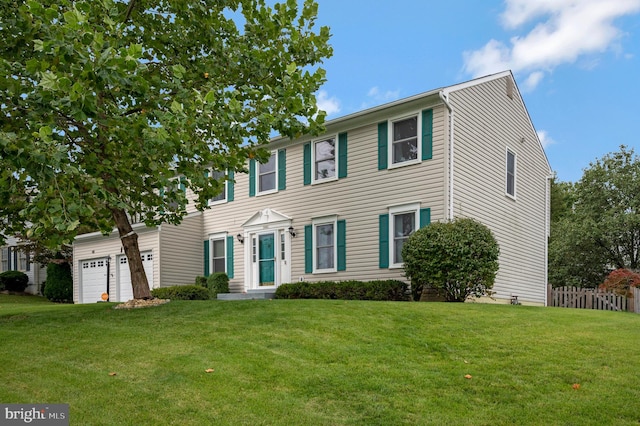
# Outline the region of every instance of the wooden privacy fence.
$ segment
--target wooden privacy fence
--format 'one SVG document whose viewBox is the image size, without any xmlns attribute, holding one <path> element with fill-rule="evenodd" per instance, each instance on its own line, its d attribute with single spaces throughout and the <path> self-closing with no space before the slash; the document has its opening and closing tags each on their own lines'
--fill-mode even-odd
<svg viewBox="0 0 640 426">
<path fill-rule="evenodd" d="M 559 287 L 553 288 L 549 285 L 547 305 L 548 306 L 617 311 L 628 311 L 640 313 L 640 289 L 636 288 L 632 288 L 632 296 L 628 298 L 613 292 L 597 289 L 593 289 L 573 287 Z"/>
</svg>

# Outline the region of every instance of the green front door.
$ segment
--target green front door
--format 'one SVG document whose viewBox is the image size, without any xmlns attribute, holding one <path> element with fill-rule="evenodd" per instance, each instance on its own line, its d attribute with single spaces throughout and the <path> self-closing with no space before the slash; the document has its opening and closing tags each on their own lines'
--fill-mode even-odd
<svg viewBox="0 0 640 426">
<path fill-rule="evenodd" d="M 275 239 L 273 233 L 269 234 L 263 234 L 258 236 L 259 270 L 259 286 L 275 286 L 275 250 L 274 243 Z"/>
</svg>

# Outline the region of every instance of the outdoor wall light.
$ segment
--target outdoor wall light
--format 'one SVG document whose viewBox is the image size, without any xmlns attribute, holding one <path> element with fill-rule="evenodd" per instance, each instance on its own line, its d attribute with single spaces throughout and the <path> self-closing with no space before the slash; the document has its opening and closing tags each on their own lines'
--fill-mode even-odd
<svg viewBox="0 0 640 426">
<path fill-rule="evenodd" d="M 239 232 L 236 237 L 238 241 L 242 244 L 244 244 L 244 237 Z"/>
<path fill-rule="evenodd" d="M 293 227 L 291 225 L 288 229 L 289 234 L 293 237 L 297 236 L 296 235 L 296 234 Z"/>
</svg>

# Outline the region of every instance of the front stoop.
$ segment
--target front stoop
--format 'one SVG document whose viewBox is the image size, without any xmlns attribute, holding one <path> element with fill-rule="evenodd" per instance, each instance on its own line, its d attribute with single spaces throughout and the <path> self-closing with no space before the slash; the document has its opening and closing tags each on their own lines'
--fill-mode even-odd
<svg viewBox="0 0 640 426">
<path fill-rule="evenodd" d="M 258 300 L 275 299 L 275 291 L 250 291 L 245 293 L 221 293 L 217 295 L 217 300 Z"/>
</svg>

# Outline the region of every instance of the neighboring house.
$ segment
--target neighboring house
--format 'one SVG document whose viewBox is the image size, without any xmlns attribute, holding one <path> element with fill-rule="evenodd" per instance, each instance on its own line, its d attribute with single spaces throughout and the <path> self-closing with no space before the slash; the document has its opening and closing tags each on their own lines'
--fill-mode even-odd
<svg viewBox="0 0 640 426">
<path fill-rule="evenodd" d="M 42 290 L 42 285 L 46 279 L 46 268 L 38 263 L 32 261 L 31 256 L 26 251 L 19 249 L 23 244 L 20 240 L 14 237 L 10 237 L 5 240 L 5 245 L 0 247 L 0 273 L 11 270 L 15 270 L 23 272 L 28 276 L 29 280 L 28 287 L 24 291 L 32 294 L 41 294 Z"/>
<path fill-rule="evenodd" d="M 193 282 L 196 275 L 225 272 L 229 275 L 231 292 L 273 291 L 282 283 L 301 281 L 403 279 L 401 247 L 411 233 L 430 222 L 462 217 L 474 217 L 492 230 L 500 246 L 500 265 L 493 291 L 495 299 L 507 302 L 514 296 L 526 303 L 545 305 L 547 274 L 547 245 L 549 214 L 549 180 L 551 169 L 511 73 L 507 71 L 456 85 L 441 88 L 326 122 L 326 132 L 318 137 L 305 136 L 292 141 L 282 137 L 271 141 L 272 155 L 266 165 L 249 161 L 249 173 L 231 176 L 224 193 L 211 202 L 211 208 L 203 213 L 193 213 L 180 225 L 149 229 L 139 228 L 141 252 L 153 255 L 153 287 Z M 115 234 L 107 238 L 96 235 L 79 236 L 74 245 L 74 301 L 93 302 L 98 288 L 117 295 L 115 300 L 124 300 L 130 295 L 117 283 L 126 281 L 128 273 L 109 265 L 122 263 L 120 241 Z M 100 274 L 92 274 L 101 258 L 104 262 Z"/>
</svg>

